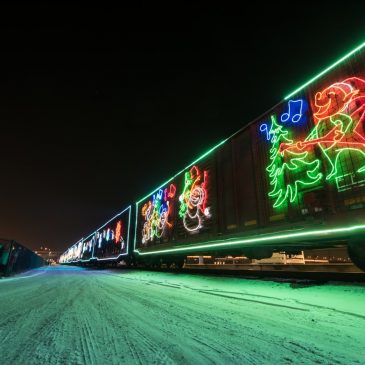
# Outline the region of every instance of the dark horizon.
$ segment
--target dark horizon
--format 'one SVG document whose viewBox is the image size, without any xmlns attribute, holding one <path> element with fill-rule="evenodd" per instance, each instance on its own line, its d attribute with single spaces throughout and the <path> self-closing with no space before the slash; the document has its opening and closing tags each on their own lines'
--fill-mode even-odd
<svg viewBox="0 0 365 365">
<path fill-rule="evenodd" d="M 107 9 L 88 8 L 67 16 L 48 7 L 39 9 L 38 18 L 45 12 L 49 14 L 48 24 L 20 17 L 2 22 L 2 33 L 5 40 L 0 87 L 0 112 L 3 130 L 0 236 L 17 241 L 33 249 L 43 246 L 62 251 L 103 224 L 118 212 L 142 197 L 214 145 L 238 130 L 281 100 L 290 92 L 365 40 L 365 26 L 362 21 L 362 6 L 357 5 L 352 14 L 345 14 L 342 3 L 334 1 L 296 10 L 292 18 L 286 15 L 286 4 L 259 6 L 249 14 L 247 9 L 231 12 L 199 6 L 171 9 L 171 16 L 166 19 L 162 8 L 144 5 Z M 253 30 L 246 20 L 248 16 L 258 25 Z"/>
</svg>

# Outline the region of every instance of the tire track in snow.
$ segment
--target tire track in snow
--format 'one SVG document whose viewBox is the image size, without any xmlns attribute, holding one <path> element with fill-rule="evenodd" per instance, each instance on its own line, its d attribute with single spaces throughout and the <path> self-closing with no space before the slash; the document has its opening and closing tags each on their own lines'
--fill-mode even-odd
<svg viewBox="0 0 365 365">
<path fill-rule="evenodd" d="M 19 342 L 18 338 L 21 339 L 21 345 L 22 351 L 17 351 L 16 346 L 13 351 L 9 351 L 7 355 L 13 358 L 10 363 L 33 364 L 38 364 L 44 361 L 50 364 L 50 358 L 52 355 L 48 350 L 52 342 L 50 336 L 53 332 L 53 328 L 57 325 L 54 319 L 57 318 L 58 311 L 57 304 L 57 298 L 50 298 L 51 300 L 44 300 L 44 295 L 38 295 L 38 301 L 34 301 L 31 309 L 26 311 L 19 319 L 15 336 L 7 339 L 8 342 L 13 343 Z M 47 293 L 47 299 L 49 299 Z"/>
<path fill-rule="evenodd" d="M 198 289 L 185 286 L 186 288 L 197 291 L 202 293 L 215 295 L 229 298 L 241 300 L 245 300 L 245 299 L 233 296 L 225 295 L 224 294 L 231 294 L 241 296 L 245 296 L 263 298 L 272 299 L 276 301 L 286 301 L 286 298 L 280 298 L 271 296 L 254 294 L 248 293 L 228 291 L 214 289 L 206 290 Z M 320 309 L 333 311 L 342 314 L 353 316 L 361 319 L 365 319 L 365 315 L 361 315 L 347 311 L 342 311 L 332 307 L 313 304 L 297 300 L 293 300 L 294 302 L 307 307 L 319 308 Z M 279 306 L 306 311 L 307 309 L 277 304 Z M 264 302 L 246 299 L 247 301 L 251 301 L 264 304 L 271 305 L 275 305 L 274 303 Z M 223 295 L 219 295 L 222 293 Z"/>
<path fill-rule="evenodd" d="M 295 300 L 296 303 L 304 305 L 310 307 L 317 308 L 328 311 L 328 310 L 331 311 L 341 314 L 343 314 L 351 316 L 365 320 L 365 315 L 359 315 L 359 314 L 346 311 L 339 310 L 335 308 L 331 307 L 318 305 L 309 303 L 306 303 L 301 301 Z"/>
<path fill-rule="evenodd" d="M 183 328 L 185 341 L 187 339 L 191 339 L 191 348 L 197 347 L 192 343 L 196 342 L 200 344 L 205 344 L 209 351 L 210 352 L 204 352 L 204 357 L 205 361 L 202 363 L 207 363 L 207 360 L 211 357 L 210 363 L 214 363 L 214 355 L 212 358 L 212 348 L 215 349 L 215 353 L 226 359 L 225 363 L 242 363 L 241 360 L 250 361 L 250 363 L 256 363 L 253 356 L 243 354 L 233 346 L 231 346 L 223 341 L 219 341 L 219 338 L 208 338 L 208 342 L 206 337 L 203 336 L 199 337 L 199 334 L 195 333 L 193 328 L 190 327 L 189 323 L 187 323 L 187 327 Z M 167 338 L 174 338 L 174 333 L 178 332 L 181 328 L 181 323 L 184 323 L 183 315 L 181 319 L 175 327 L 175 331 L 171 329 L 171 325 L 164 327 L 164 331 L 163 331 Z M 164 318 L 156 318 L 160 324 L 164 321 Z M 201 352 L 202 352 L 201 345 L 195 350 Z M 201 321 L 202 313 L 198 315 L 197 319 Z M 138 298 L 133 298 L 133 303 L 138 302 Z M 211 320 L 211 325 L 214 326 L 215 322 Z M 147 280 L 144 284 L 149 284 Z M 209 342 L 214 345 L 209 345 Z M 147 300 L 144 297 L 143 300 Z M 242 359 L 239 361 L 236 359 Z M 201 309 L 204 311 L 204 308 Z M 147 302 L 148 304 L 148 297 Z"/>
<path fill-rule="evenodd" d="M 163 325 L 164 320 L 163 316 L 161 317 L 162 310 L 153 313 L 154 316 L 151 315 L 152 321 L 146 321 L 143 330 L 140 330 L 133 328 L 132 332 L 134 332 L 134 340 L 138 343 L 141 355 L 149 352 L 149 359 L 145 363 L 155 362 L 152 363 L 160 364 L 161 356 L 166 363 L 174 362 L 172 363 L 180 363 L 182 362 L 176 359 L 176 355 L 170 353 L 171 348 L 177 348 L 173 341 L 172 344 L 169 340 L 176 338 L 176 331 L 172 331 L 170 327 Z M 149 317 L 148 312 L 150 309 L 150 298 L 145 296 L 144 293 L 133 293 L 127 290 L 130 299 L 133 303 L 145 305 L 144 309 L 146 312 L 144 318 Z M 154 327 L 154 323 L 158 323 L 159 325 L 158 337 L 160 337 L 160 341 L 151 341 L 152 338 L 156 340 L 156 332 L 147 330 Z M 138 313 L 130 310 L 126 312 L 126 316 L 130 315 L 133 319 L 138 318 Z M 141 341 L 140 333 L 149 332 L 150 336 L 144 335 Z M 115 295 L 115 290 L 112 290 L 110 294 Z M 115 296 L 114 300 L 118 302 L 119 299 Z M 145 283 L 142 285 L 146 285 L 149 283 Z"/>
<path fill-rule="evenodd" d="M 90 342 L 94 344 L 95 347 L 96 345 L 95 339 L 89 328 L 89 325 L 87 316 L 84 316 L 80 322 L 79 320 L 79 326 L 78 324 L 79 329 L 78 334 L 79 335 L 81 348 L 80 348 L 82 356 L 84 361 L 82 363 L 94 365 L 97 365 L 97 362 L 95 361 L 94 350 L 90 344 Z"/>
<path fill-rule="evenodd" d="M 131 354 L 136 364 L 144 365 L 143 364 L 143 363 L 138 353 L 139 351 L 140 350 L 136 350 L 134 343 L 130 340 L 128 333 L 123 333 L 123 336 L 126 343 Z"/>
<path fill-rule="evenodd" d="M 128 346 L 129 353 L 132 355 L 133 361 L 137 364 L 144 364 L 149 363 L 148 358 L 149 354 L 156 354 L 156 348 L 153 342 L 141 331 L 136 328 L 128 328 L 126 331 L 121 325 L 120 328 L 121 332 L 120 335 Z M 107 302 L 109 306 L 105 312 L 109 314 L 112 313 L 111 309 L 119 305 L 119 309 L 123 308 L 123 306 L 120 306 L 120 298 L 118 298 L 115 288 L 109 288 L 109 286 L 104 284 L 103 286 L 103 293 L 108 298 Z M 128 309 L 124 309 L 122 319 L 123 321 L 131 317 L 133 322 L 133 316 Z M 117 318 L 111 319 L 109 315 L 108 321 L 111 326 L 116 326 L 118 321 L 117 322 Z M 136 342 L 138 342 L 138 350 L 137 346 Z M 114 302 L 113 305 L 110 303 Z M 129 299 L 131 299 L 129 295 Z"/>
<path fill-rule="evenodd" d="M 216 293 L 209 291 L 207 291 L 199 290 L 200 293 L 217 296 L 221 297 L 226 298 L 244 301 L 257 303 L 272 306 L 278 307 L 291 309 L 294 310 L 305 311 L 309 311 L 308 309 L 304 309 L 304 308 L 290 306 L 282 304 L 278 304 L 270 302 L 261 301 L 257 300 L 244 298 L 240 297 L 232 296 Z"/>
</svg>

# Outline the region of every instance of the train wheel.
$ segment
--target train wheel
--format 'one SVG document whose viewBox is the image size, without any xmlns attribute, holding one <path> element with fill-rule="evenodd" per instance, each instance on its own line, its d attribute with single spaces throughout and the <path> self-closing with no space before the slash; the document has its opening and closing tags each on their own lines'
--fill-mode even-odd
<svg viewBox="0 0 365 365">
<path fill-rule="evenodd" d="M 355 241 L 351 241 L 349 242 L 347 247 L 349 256 L 353 263 L 355 265 L 362 270 L 365 271 L 365 241 L 361 241 L 357 240 Z"/>
</svg>

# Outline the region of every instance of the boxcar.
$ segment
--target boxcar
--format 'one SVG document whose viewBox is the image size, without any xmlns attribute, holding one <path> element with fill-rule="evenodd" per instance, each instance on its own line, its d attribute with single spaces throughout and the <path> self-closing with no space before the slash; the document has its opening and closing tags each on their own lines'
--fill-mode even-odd
<svg viewBox="0 0 365 365">
<path fill-rule="evenodd" d="M 295 252 L 304 248 L 328 247 L 348 244 L 350 257 L 359 266 L 364 267 L 365 197 L 365 55 L 362 45 L 320 75 L 289 95 L 280 103 L 226 140 L 221 142 L 163 184 L 138 201 L 135 206 L 135 230 L 133 251 L 139 259 L 167 262 L 188 254 L 212 254 L 223 250 L 232 254 L 243 254 L 251 259 L 268 257 L 275 251 Z"/>
</svg>

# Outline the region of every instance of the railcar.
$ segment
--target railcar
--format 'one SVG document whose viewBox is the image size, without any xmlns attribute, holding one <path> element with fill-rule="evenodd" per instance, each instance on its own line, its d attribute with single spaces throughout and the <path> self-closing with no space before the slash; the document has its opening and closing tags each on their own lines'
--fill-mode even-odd
<svg viewBox="0 0 365 365">
<path fill-rule="evenodd" d="M 81 264 L 94 264 L 113 263 L 124 259 L 129 262 L 129 242 L 131 215 L 131 206 L 128 206 L 127 208 L 117 214 L 100 227 L 86 237 L 81 239 L 74 244 L 63 253 L 60 258 L 60 263 Z"/>
<path fill-rule="evenodd" d="M 40 267 L 46 265 L 46 261 L 41 257 L 34 252 L 29 249 L 18 242 L 14 240 L 0 239 L 0 276 L 8 276 L 12 274 L 17 273 L 31 269 Z"/>
<path fill-rule="evenodd" d="M 365 42 L 283 99 L 284 100 L 227 139 L 222 141 L 198 158 L 188 166 L 136 202 L 129 210 L 127 250 L 123 252 L 127 262 L 136 265 L 141 264 L 152 266 L 163 264 L 181 266 L 186 255 L 243 255 L 249 258 L 266 258 L 276 251 L 297 252 L 304 249 L 346 246 L 353 263 L 365 270 Z M 85 239 L 75 244 L 67 252 L 68 262 L 100 260 L 104 258 L 96 257 L 92 252 L 100 252 L 95 231 L 85 248 Z M 107 257 L 118 260 L 123 256 L 119 254 Z"/>
</svg>

